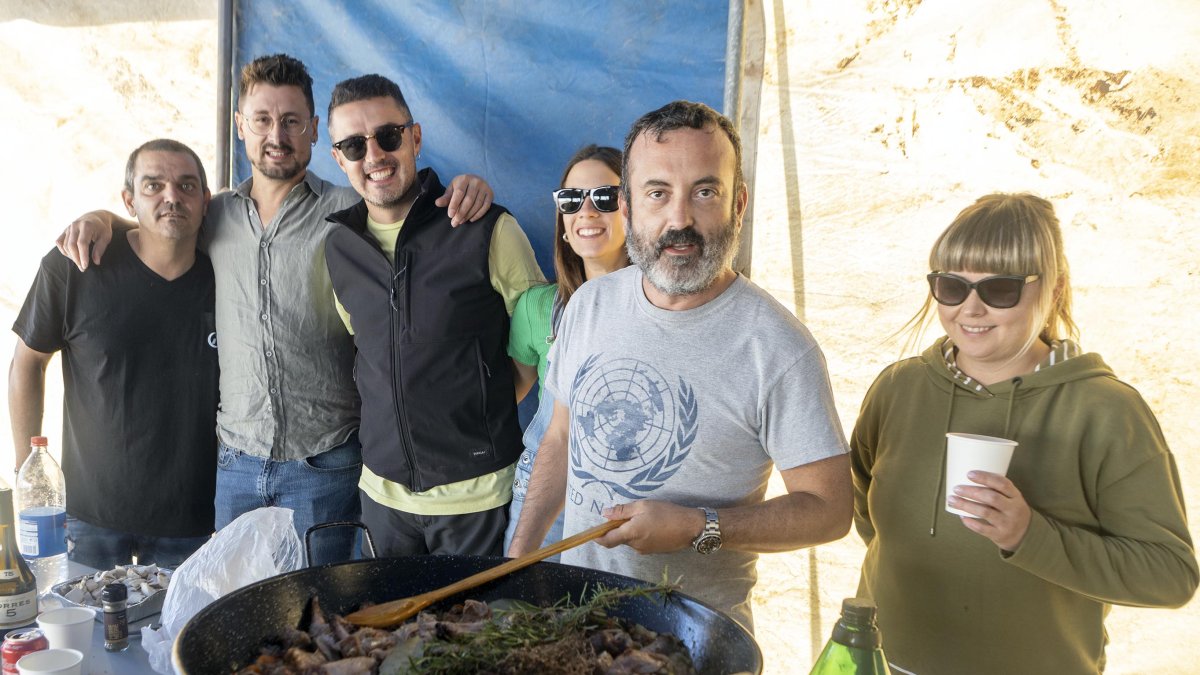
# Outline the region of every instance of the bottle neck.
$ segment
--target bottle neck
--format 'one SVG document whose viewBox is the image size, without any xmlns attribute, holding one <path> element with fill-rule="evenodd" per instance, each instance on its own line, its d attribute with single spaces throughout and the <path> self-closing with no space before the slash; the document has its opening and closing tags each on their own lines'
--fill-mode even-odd
<svg viewBox="0 0 1200 675">
<path fill-rule="evenodd" d="M 848 623 L 845 619 L 840 619 L 835 626 L 832 635 L 833 641 L 851 648 L 870 650 L 881 648 L 881 634 L 876 626 L 860 626 Z"/>
</svg>

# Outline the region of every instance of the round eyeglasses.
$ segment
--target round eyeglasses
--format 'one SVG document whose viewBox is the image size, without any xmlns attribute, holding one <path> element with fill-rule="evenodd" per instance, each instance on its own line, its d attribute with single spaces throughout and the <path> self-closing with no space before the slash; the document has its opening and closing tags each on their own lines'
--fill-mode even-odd
<svg viewBox="0 0 1200 675">
<path fill-rule="evenodd" d="M 307 131 L 311 120 L 296 115 L 286 114 L 277 120 L 269 115 L 265 114 L 257 114 L 244 117 L 246 127 L 253 133 L 259 136 L 269 135 L 277 123 L 284 133 L 289 136 L 299 136 Z"/>
</svg>

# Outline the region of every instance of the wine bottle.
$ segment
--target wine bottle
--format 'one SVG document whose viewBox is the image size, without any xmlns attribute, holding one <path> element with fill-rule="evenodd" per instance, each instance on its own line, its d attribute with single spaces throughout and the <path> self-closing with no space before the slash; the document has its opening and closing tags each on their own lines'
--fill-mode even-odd
<svg viewBox="0 0 1200 675">
<path fill-rule="evenodd" d="M 32 623 L 37 615 L 37 591 L 36 580 L 24 558 L 18 551 L 15 531 L 13 505 L 13 492 L 7 485 L 0 481 L 0 631 Z"/>
<path fill-rule="evenodd" d="M 832 635 L 809 675 L 890 675 L 890 670 L 882 649 L 882 638 L 876 623 L 876 606 L 871 600 L 862 598 L 848 598 L 843 601 L 841 617 L 834 628 Z"/>
</svg>

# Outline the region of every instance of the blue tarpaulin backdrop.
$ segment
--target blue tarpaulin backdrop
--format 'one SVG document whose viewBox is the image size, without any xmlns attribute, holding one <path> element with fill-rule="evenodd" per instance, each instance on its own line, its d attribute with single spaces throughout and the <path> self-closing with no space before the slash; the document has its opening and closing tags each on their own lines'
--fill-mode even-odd
<svg viewBox="0 0 1200 675">
<path fill-rule="evenodd" d="M 325 118 L 331 88 L 340 80 L 368 73 L 379 73 L 399 83 L 424 134 L 420 166 L 432 166 L 446 182 L 459 172 L 483 175 L 495 189 L 497 202 L 509 208 L 523 226 L 548 277 L 552 274 L 553 206 L 548 193 L 557 186 L 565 163 L 578 147 L 591 142 L 621 147 L 628 127 L 639 115 L 680 97 L 722 108 L 728 7 L 725 0 L 670 2 L 663 0 L 626 0 L 595 2 L 556 0 L 426 0 L 343 2 L 315 0 L 240 0 L 237 4 L 234 69 L 259 56 L 283 51 L 304 61 L 312 75 L 321 136 L 310 168 L 326 180 L 348 184 L 331 156 Z M 241 147 L 235 150 L 234 182 L 250 175 Z"/>
</svg>

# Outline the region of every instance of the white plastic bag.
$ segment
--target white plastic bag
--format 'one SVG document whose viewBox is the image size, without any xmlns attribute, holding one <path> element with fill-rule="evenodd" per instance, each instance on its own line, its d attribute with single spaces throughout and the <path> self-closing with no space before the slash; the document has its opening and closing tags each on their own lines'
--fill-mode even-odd
<svg viewBox="0 0 1200 675">
<path fill-rule="evenodd" d="M 164 600 L 160 628 L 142 627 L 142 645 L 149 655 L 150 666 L 157 672 L 168 675 L 174 672 L 171 662 L 171 652 L 175 638 L 186 623 L 197 613 L 213 601 L 235 590 L 264 579 L 301 568 L 303 564 L 303 555 L 300 541 L 294 529 L 291 508 L 265 507 L 244 514 L 216 533 L 213 538 L 192 555 L 174 572 Z"/>
</svg>

